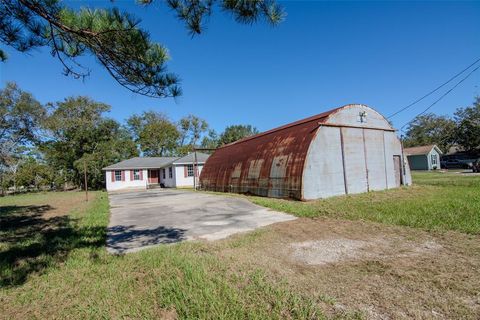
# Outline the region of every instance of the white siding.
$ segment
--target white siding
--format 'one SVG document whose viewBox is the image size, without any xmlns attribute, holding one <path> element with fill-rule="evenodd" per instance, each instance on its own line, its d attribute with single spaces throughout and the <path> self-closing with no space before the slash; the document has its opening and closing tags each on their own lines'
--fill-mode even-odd
<svg viewBox="0 0 480 320">
<path fill-rule="evenodd" d="M 170 166 L 168 167 L 167 167 L 160 169 L 160 179 L 161 177 L 160 183 L 163 183 L 165 187 L 176 187 L 176 171 L 174 166 Z M 172 178 L 169 177 L 169 171 L 171 167 L 172 169 Z M 165 169 L 165 180 L 163 177 L 163 169 Z"/>
<path fill-rule="evenodd" d="M 148 178 L 148 170 L 144 168 L 143 173 L 143 180 L 130 180 L 130 170 L 123 170 L 125 173 L 125 181 L 112 181 L 111 177 L 112 171 L 110 170 L 105 171 L 106 179 L 106 185 L 107 191 L 112 191 L 126 189 L 146 189 Z M 165 180 L 163 177 L 163 168 L 159 169 L 159 179 L 160 183 L 163 183 L 165 187 L 193 187 L 194 184 L 193 177 L 184 177 L 184 165 L 173 165 L 172 170 L 172 178 L 169 177 L 169 167 L 165 167 Z M 198 169 L 200 174 L 203 168 L 203 164 L 199 164 Z M 198 182 L 198 176 L 197 178 L 197 184 Z"/>
<path fill-rule="evenodd" d="M 310 144 L 304 166 L 302 192 L 303 199 L 309 200 L 345 194 L 347 188 L 347 194 L 351 194 L 396 187 L 394 165 L 394 156 L 399 155 L 403 160 L 401 143 L 384 117 L 375 111 L 359 105 L 355 105 L 342 110 L 328 118 L 328 126 L 320 126 L 315 137 Z M 402 167 L 402 175 L 403 184 L 411 185 L 410 171 L 407 162 Z M 359 113 L 367 110 L 367 115 L 360 121 Z M 342 134 L 343 136 L 343 151 L 342 148 Z M 329 126 L 333 124 L 339 127 Z"/>
<path fill-rule="evenodd" d="M 441 168 L 440 163 L 440 155 L 435 148 L 432 148 L 432 149 L 428 155 L 427 154 L 428 165 L 428 169 L 431 170 L 433 170 L 435 166 L 437 170 Z M 438 163 L 434 164 L 432 162 L 432 157 L 433 155 L 436 156 L 437 162 Z"/>
<path fill-rule="evenodd" d="M 385 151 L 386 167 L 388 183 L 388 188 L 396 188 L 395 178 L 394 163 L 393 157 L 396 155 L 401 156 L 404 161 L 402 165 L 403 165 L 402 170 L 403 175 L 402 179 L 404 184 L 409 185 L 411 184 L 410 170 L 409 167 L 408 162 L 406 157 L 402 156 L 402 147 L 400 141 L 394 132 L 384 132 L 385 140 Z"/>
<path fill-rule="evenodd" d="M 368 172 L 368 183 L 369 191 L 380 190 L 387 188 L 386 168 L 384 152 L 384 145 L 383 141 L 384 137 L 384 131 L 376 130 L 372 130 L 364 129 L 365 143 L 366 156 Z"/>
<path fill-rule="evenodd" d="M 368 191 L 367 186 L 366 166 L 365 157 L 365 150 L 363 140 L 363 134 L 362 129 L 354 128 L 341 128 L 343 134 L 345 165 L 345 171 L 347 186 L 347 192 L 350 194 L 360 193 Z"/>
<path fill-rule="evenodd" d="M 359 127 L 367 127 L 380 128 L 388 130 L 392 129 L 389 124 L 381 114 L 370 108 L 366 107 L 362 105 L 351 105 L 342 109 L 336 113 L 329 116 L 328 123 L 330 124 L 347 125 Z M 363 118 L 363 122 L 360 121 L 360 112 L 365 112 L 366 116 Z"/>
<path fill-rule="evenodd" d="M 112 170 L 105 171 L 106 177 L 106 185 L 107 191 L 112 191 L 124 189 L 145 189 L 147 181 L 147 170 L 143 170 L 143 180 L 130 180 L 130 170 L 123 170 L 125 175 L 125 181 L 112 181 Z"/>
<path fill-rule="evenodd" d="M 316 136 L 312 142 L 309 148 L 303 174 L 303 198 L 307 200 L 328 197 L 337 195 L 341 195 L 345 193 L 340 136 L 340 128 L 336 127 L 321 127 L 317 132 Z"/>
<path fill-rule="evenodd" d="M 184 168 L 186 165 L 180 164 L 182 165 L 175 165 L 175 171 L 174 169 L 175 179 L 175 187 L 192 187 L 194 186 L 194 182 L 193 177 L 185 177 Z M 203 168 L 203 164 L 199 164 L 198 167 L 199 174 L 197 178 L 197 185 L 199 181 L 199 179 L 198 178 Z"/>
</svg>

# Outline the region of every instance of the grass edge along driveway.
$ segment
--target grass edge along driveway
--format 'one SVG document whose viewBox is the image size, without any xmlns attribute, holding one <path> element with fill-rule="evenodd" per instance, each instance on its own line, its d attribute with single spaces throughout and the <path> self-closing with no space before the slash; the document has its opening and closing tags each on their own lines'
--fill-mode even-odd
<svg viewBox="0 0 480 320">
<path fill-rule="evenodd" d="M 451 230 L 471 234 L 480 234 L 480 175 L 437 172 L 413 172 L 414 186 L 346 196 L 334 197 L 315 201 L 305 202 L 259 197 L 247 197 L 254 203 L 276 210 L 292 214 L 298 217 L 306 217 L 311 218 L 323 216 L 343 219 L 372 221 L 392 225 L 408 226 L 430 231 L 447 231 Z"/>
<path fill-rule="evenodd" d="M 183 243 L 173 246 L 163 246 L 123 256 L 115 256 L 107 253 L 104 246 L 109 212 L 108 199 L 105 193 L 97 192 L 93 201 L 79 209 L 73 209 L 62 223 L 55 226 L 57 231 L 28 233 L 28 229 L 2 228 L 2 239 L 15 239 L 15 243 L 6 241 L 1 243 L 0 260 L 1 283 L 0 292 L 0 318 L 123 318 L 195 318 L 210 319 L 323 318 L 322 313 L 312 299 L 289 291 L 281 284 L 270 283 L 261 270 L 247 270 L 232 273 L 227 264 L 208 252 L 202 243 Z M 19 195 L 15 200 L 18 205 L 23 202 L 28 203 L 39 195 Z M 41 218 L 35 213 L 28 225 L 36 225 Z M 249 245 L 243 240 L 230 245 Z M 17 254 L 13 262 L 11 252 Z M 48 197 L 61 196 L 54 193 Z M 35 253 L 40 247 L 45 249 Z"/>
<path fill-rule="evenodd" d="M 273 282 L 262 269 L 243 266 L 232 267 L 228 256 L 218 256 L 219 248 L 248 251 L 263 234 L 260 230 L 210 245 L 202 242 L 184 243 L 172 246 L 161 246 L 141 252 L 122 256 L 108 255 L 104 247 L 106 226 L 108 218 L 108 201 L 105 193 L 99 192 L 87 207 L 79 206 L 70 212 L 67 220 L 59 220 L 60 233 L 28 233 L 28 228 L 10 229 L 0 226 L 0 268 L 2 280 L 0 290 L 0 318 L 73 318 L 202 318 L 207 319 L 244 318 L 323 318 L 317 298 L 292 289 L 281 282 Z M 436 173 L 415 173 L 413 187 L 345 197 L 340 197 L 306 203 L 255 197 L 248 197 L 252 202 L 308 217 L 327 216 L 332 218 L 373 221 L 439 231 L 454 230 L 478 235 L 480 177 Z M 15 239 L 18 258 L 14 263 L 5 263 L 13 245 L 6 238 Z M 361 318 L 363 313 L 350 311 L 341 318 Z M 12 269 L 25 274 L 17 278 L 8 277 Z M 40 255 L 32 254 L 39 248 L 51 248 Z M 24 195 L 14 199 L 26 202 L 31 195 Z M 4 206 L 5 199 L 0 199 L 0 204 Z"/>
</svg>

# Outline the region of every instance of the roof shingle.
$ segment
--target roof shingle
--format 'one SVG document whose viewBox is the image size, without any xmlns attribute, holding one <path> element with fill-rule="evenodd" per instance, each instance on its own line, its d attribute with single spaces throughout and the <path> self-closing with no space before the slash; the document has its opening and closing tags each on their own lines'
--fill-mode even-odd
<svg viewBox="0 0 480 320">
<path fill-rule="evenodd" d="M 161 168 L 167 166 L 171 164 L 177 164 L 194 163 L 194 155 L 195 154 L 191 153 L 183 157 L 136 157 L 119 162 L 108 166 L 103 168 L 102 170 L 113 170 L 136 169 L 146 169 Z M 210 155 L 202 153 L 197 152 L 197 163 L 204 163 Z"/>
<path fill-rule="evenodd" d="M 442 153 L 440 149 L 435 145 L 428 145 L 424 146 L 420 146 L 408 148 L 405 148 L 404 151 L 406 155 L 425 155 L 429 153 L 432 149 L 436 147 L 440 153 Z"/>
</svg>

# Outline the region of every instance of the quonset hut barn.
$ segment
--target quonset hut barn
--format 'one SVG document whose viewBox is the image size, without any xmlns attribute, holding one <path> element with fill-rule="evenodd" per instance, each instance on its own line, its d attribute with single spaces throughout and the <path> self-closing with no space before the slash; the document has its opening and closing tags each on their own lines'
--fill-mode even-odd
<svg viewBox="0 0 480 320">
<path fill-rule="evenodd" d="M 263 196 L 307 200 L 393 188 L 411 184 L 410 171 L 394 129 L 382 115 L 369 107 L 355 104 L 348 105 L 301 120 L 240 140 L 217 149 L 208 159 L 200 176 L 201 187 L 206 190 L 245 193 Z"/>
</svg>

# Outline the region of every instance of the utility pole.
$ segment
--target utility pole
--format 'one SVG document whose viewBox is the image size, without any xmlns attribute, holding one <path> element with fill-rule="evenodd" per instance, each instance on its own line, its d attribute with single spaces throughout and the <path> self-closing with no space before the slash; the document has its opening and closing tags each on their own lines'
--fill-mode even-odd
<svg viewBox="0 0 480 320">
<path fill-rule="evenodd" d="M 86 202 L 88 202 L 88 192 L 87 177 L 86 160 L 84 160 L 84 182 L 85 190 Z"/>
<path fill-rule="evenodd" d="M 215 148 L 195 148 L 194 146 L 194 171 L 195 169 L 194 176 L 194 190 L 196 190 L 196 177 L 198 170 L 198 169 L 197 150 L 202 151 L 214 151 L 217 149 Z"/>
<path fill-rule="evenodd" d="M 197 153 L 195 148 L 194 150 L 194 191 L 196 191 L 197 187 L 197 176 L 198 170 Z"/>
</svg>

